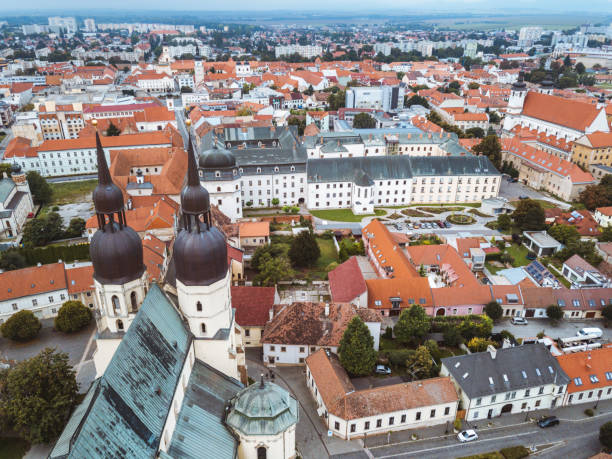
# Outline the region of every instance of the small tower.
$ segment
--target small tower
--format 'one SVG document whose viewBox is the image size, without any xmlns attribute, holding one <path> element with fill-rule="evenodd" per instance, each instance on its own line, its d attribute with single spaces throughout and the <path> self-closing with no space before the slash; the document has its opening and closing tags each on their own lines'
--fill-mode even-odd
<svg viewBox="0 0 612 459">
<path fill-rule="evenodd" d="M 199 159 L 200 177 L 203 186 L 209 190 L 211 203 L 215 205 L 233 222 L 242 217 L 241 175 L 234 156 L 231 151 L 224 148 L 218 148 L 216 140 L 213 140 L 213 147 L 202 154 Z M 269 195 L 266 201 L 263 205 L 271 206 L 271 198 Z"/>
<path fill-rule="evenodd" d="M 205 74 L 204 69 L 203 62 L 201 58 L 196 58 L 194 62 L 194 80 L 196 89 L 200 87 L 203 84 L 204 80 L 204 76 Z"/>
<path fill-rule="evenodd" d="M 262 374 L 260 383 L 250 385 L 238 393 L 230 402 L 226 423 L 240 439 L 238 450 L 238 459 L 290 459 L 295 457 L 295 432 L 299 416 L 297 400 L 286 390 L 275 384 L 264 380 Z"/>
<path fill-rule="evenodd" d="M 512 85 L 511 92 L 508 104 L 507 111 L 508 114 L 520 114 L 522 111 L 526 95 L 527 95 L 527 89 L 526 85 L 524 81 L 524 73 L 521 71 L 519 74 L 518 80 Z"/>
<path fill-rule="evenodd" d="M 552 76 L 550 72 L 547 72 L 545 79 L 541 82 L 540 86 L 539 91 L 542 94 L 549 95 L 553 95 L 554 87 L 554 83 L 552 79 Z"/>
<path fill-rule="evenodd" d="M 17 188 L 17 190 L 26 193 L 25 197 L 28 201 L 29 204 L 27 205 L 28 213 L 31 212 L 34 206 L 32 197 L 28 181 L 26 175 L 21 166 L 17 163 L 13 163 L 11 166 L 11 177 Z"/>
<path fill-rule="evenodd" d="M 197 171 L 192 139 L 189 133 L 187 183 L 181 193 L 181 215 L 180 228 L 173 247 L 173 257 L 176 273 L 176 285 L 179 307 L 194 337 L 194 344 L 196 357 L 228 375 L 237 379 L 245 379 L 246 373 L 239 330 L 235 323 L 234 311 L 231 306 L 231 272 L 228 265 L 227 244 L 224 234 L 212 224 L 208 191 L 201 186 Z"/>
<path fill-rule="evenodd" d="M 145 296 L 146 290 L 146 274 L 143 259 L 143 249 L 141 240 L 137 233 L 127 225 L 122 191 L 112 182 L 98 132 L 96 138 L 98 170 L 98 184 L 92 193 L 98 224 L 98 228 L 90 243 L 90 254 L 94 269 L 94 283 L 100 312 L 98 327 L 100 332 L 123 333 L 127 330 Z"/>
</svg>

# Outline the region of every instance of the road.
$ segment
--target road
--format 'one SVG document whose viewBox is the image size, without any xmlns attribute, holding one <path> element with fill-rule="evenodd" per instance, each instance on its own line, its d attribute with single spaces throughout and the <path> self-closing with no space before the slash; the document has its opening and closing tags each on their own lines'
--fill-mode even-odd
<svg viewBox="0 0 612 459">
<path fill-rule="evenodd" d="M 45 179 L 50 183 L 57 183 L 77 181 L 82 181 L 95 179 L 97 178 L 97 174 L 89 174 L 85 175 L 70 176 L 62 177 L 52 177 Z"/>
<path fill-rule="evenodd" d="M 509 320 L 505 319 L 494 325 L 493 332 L 499 332 L 505 329 L 511 332 L 517 338 L 535 337 L 539 332 L 543 331 L 549 336 L 554 339 L 561 337 L 568 337 L 575 336 L 578 330 L 585 327 L 597 327 L 601 329 L 603 333 L 602 338 L 612 341 L 612 328 L 605 328 L 602 321 L 591 320 L 587 321 L 571 320 L 563 320 L 554 325 L 547 319 L 538 319 L 528 318 L 528 325 L 512 325 Z"/>
<path fill-rule="evenodd" d="M 562 419 L 560 425 L 546 429 L 541 429 L 533 423 L 502 427 L 479 432 L 479 439 L 473 442 L 462 444 L 452 435 L 418 441 L 410 441 L 387 446 L 369 448 L 370 453 L 376 458 L 453 458 L 496 451 L 506 447 L 520 445 L 528 447 L 535 445 L 557 445 L 540 453 L 537 457 L 548 458 L 568 457 L 575 459 L 580 459 L 590 457 L 600 451 L 601 447 L 598 440 L 598 432 L 600 425 L 612 419 L 612 412 L 608 412 L 595 417 L 575 421 Z"/>
</svg>

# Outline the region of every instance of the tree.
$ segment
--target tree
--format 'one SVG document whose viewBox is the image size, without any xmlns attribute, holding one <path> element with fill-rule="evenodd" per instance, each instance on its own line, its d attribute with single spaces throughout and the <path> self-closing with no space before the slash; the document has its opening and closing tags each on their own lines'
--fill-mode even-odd
<svg viewBox="0 0 612 459">
<path fill-rule="evenodd" d="M 434 368 L 434 363 L 431 355 L 427 347 L 422 345 L 423 346 L 418 346 L 415 352 L 411 353 L 407 360 L 406 365 L 407 368 L 411 374 L 415 379 L 424 379 L 430 377 Z"/>
<path fill-rule="evenodd" d="M 29 220 L 24 227 L 22 239 L 23 244 L 28 247 L 37 246 L 42 246 L 54 240 L 62 238 L 64 234 L 61 216 L 55 212 L 51 212 L 45 216 Z"/>
<path fill-rule="evenodd" d="M 488 303 L 485 306 L 484 310 L 487 316 L 491 318 L 494 322 L 499 320 L 502 317 L 503 313 L 503 309 L 501 305 L 496 301 L 492 301 Z"/>
<path fill-rule="evenodd" d="M 612 420 L 603 424 L 600 428 L 599 440 L 604 447 L 608 450 L 612 450 Z"/>
<path fill-rule="evenodd" d="M 355 316 L 350 321 L 340 341 L 338 351 L 340 362 L 346 371 L 353 376 L 365 376 L 371 373 L 377 359 L 377 354 L 374 348 L 374 340 L 369 331 L 368 327 L 359 316 Z"/>
<path fill-rule="evenodd" d="M 34 203 L 41 205 L 47 204 L 51 201 L 52 195 L 52 189 L 44 178 L 36 171 L 29 171 L 26 175 L 27 180 L 31 191 Z"/>
<path fill-rule="evenodd" d="M 109 126 L 106 131 L 106 136 L 118 136 L 121 134 L 121 130 L 111 121 L 109 124 Z"/>
<path fill-rule="evenodd" d="M 0 258 L 0 269 L 7 271 L 19 269 L 23 268 L 27 266 L 27 262 L 24 256 L 20 254 L 17 250 L 7 250 Z"/>
<path fill-rule="evenodd" d="M 444 329 L 443 334 L 443 340 L 445 345 L 451 347 L 455 347 L 463 342 L 463 338 L 459 330 L 453 325 L 449 325 Z"/>
<path fill-rule="evenodd" d="M 405 101 L 404 105 L 407 109 L 408 108 L 414 105 L 418 105 L 422 106 L 426 108 L 429 108 L 428 100 L 421 96 L 417 95 L 413 95 L 413 96 L 406 100 Z"/>
<path fill-rule="evenodd" d="M 306 95 L 310 95 L 309 96 L 313 95 L 314 91 L 314 89 L 312 85 L 308 85 L 310 86 L 305 90 L 302 92 Z"/>
<path fill-rule="evenodd" d="M 353 128 L 358 129 L 371 129 L 376 127 L 376 120 L 372 116 L 367 113 L 360 113 L 355 116 L 353 122 Z"/>
<path fill-rule="evenodd" d="M 274 206 L 278 206 L 280 202 L 279 198 L 274 198 L 271 200 L 271 204 Z"/>
<path fill-rule="evenodd" d="M 608 321 L 612 321 L 612 305 L 610 304 L 607 305 L 602 308 L 602 309 L 601 313 L 605 320 L 606 319 Z"/>
<path fill-rule="evenodd" d="M 580 239 L 580 235 L 576 227 L 569 225 L 561 224 L 557 224 L 548 229 L 548 234 L 555 239 L 565 245 L 578 241 Z"/>
<path fill-rule="evenodd" d="M 497 112 L 490 112 L 489 115 L 489 122 L 493 124 L 496 124 L 500 122 L 502 120 Z"/>
<path fill-rule="evenodd" d="M 507 214 L 500 214 L 497 219 L 497 229 L 499 230 L 506 231 L 510 229 L 512 225 L 512 218 Z"/>
<path fill-rule="evenodd" d="M 602 231 L 598 237 L 599 242 L 612 242 L 612 226 L 607 226 L 609 227 L 604 227 Z"/>
<path fill-rule="evenodd" d="M 563 318 L 564 314 L 563 309 L 559 306 L 555 304 L 554 304 L 547 306 L 546 311 L 547 317 L 554 323 L 555 323 Z"/>
<path fill-rule="evenodd" d="M 420 306 L 416 305 L 412 305 L 409 309 L 404 309 L 401 313 L 399 319 L 394 328 L 394 333 L 396 337 L 401 343 L 406 344 L 410 343 L 415 344 L 420 343 L 429 331 L 430 330 L 431 322 L 424 309 Z"/>
<path fill-rule="evenodd" d="M 72 238 L 81 237 L 85 229 L 86 224 L 85 220 L 79 217 L 76 217 L 71 219 L 68 227 L 65 232 L 65 236 L 68 238 Z"/>
<path fill-rule="evenodd" d="M 478 83 L 474 82 L 470 82 L 468 85 L 468 89 L 473 90 L 479 89 L 480 85 Z"/>
<path fill-rule="evenodd" d="M 493 134 L 485 137 L 479 144 L 475 145 L 472 149 L 475 153 L 484 155 L 488 157 L 495 167 L 499 169 L 501 166 L 501 145 L 497 136 Z"/>
<path fill-rule="evenodd" d="M 311 231 L 302 231 L 292 241 L 288 254 L 290 260 L 293 266 L 302 267 L 309 267 L 314 265 L 320 256 L 320 249 L 313 232 Z"/>
<path fill-rule="evenodd" d="M 68 362 L 68 355 L 64 353 L 58 353 L 47 347 L 36 356 L 20 362 L 14 367 L 0 373 L 0 415 L 5 423 L 31 443 L 48 443 L 54 440 L 62 431 L 77 401 L 77 389 L 76 374 Z"/>
<path fill-rule="evenodd" d="M 5 338 L 15 341 L 28 341 L 36 337 L 40 330 L 42 325 L 31 310 L 21 310 L 10 316 L 0 327 L 0 331 Z"/>
<path fill-rule="evenodd" d="M 586 70 L 585 66 L 582 62 L 578 62 L 575 67 L 575 71 L 579 74 L 584 74 Z"/>
<path fill-rule="evenodd" d="M 495 344 L 493 341 L 485 338 L 478 337 L 474 337 L 469 341 L 467 345 L 471 352 L 483 352 L 487 350 L 489 345 L 495 346 Z"/>
<path fill-rule="evenodd" d="M 364 255 L 364 247 L 363 240 L 357 241 L 353 238 L 343 238 L 340 243 L 339 256 L 340 262 L 344 262 L 352 256 L 357 255 Z"/>
<path fill-rule="evenodd" d="M 55 328 L 60 331 L 66 333 L 76 332 L 87 326 L 91 321 L 92 315 L 91 310 L 79 301 L 66 301 L 59 310 L 54 322 Z"/>
<path fill-rule="evenodd" d="M 473 137 L 474 138 L 483 138 L 485 135 L 485 131 L 480 127 L 474 127 L 466 130 L 465 133 L 469 136 Z"/>
<path fill-rule="evenodd" d="M 520 201 L 512 215 L 514 221 L 521 231 L 530 230 L 541 230 L 545 228 L 545 218 L 544 211 L 539 202 L 530 199 L 526 199 Z"/>
<path fill-rule="evenodd" d="M 279 256 L 272 258 L 269 253 L 265 253 L 260 260 L 260 272 L 255 276 L 254 283 L 260 286 L 275 286 L 282 280 L 292 278 L 295 274 L 291 267 L 290 263 L 286 256 Z"/>
</svg>

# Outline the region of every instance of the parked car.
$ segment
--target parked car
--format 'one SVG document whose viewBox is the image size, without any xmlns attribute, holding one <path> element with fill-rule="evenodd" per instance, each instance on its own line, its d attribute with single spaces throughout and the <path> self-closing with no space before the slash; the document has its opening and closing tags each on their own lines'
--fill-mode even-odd
<svg viewBox="0 0 612 459">
<path fill-rule="evenodd" d="M 550 416 L 543 418 L 539 421 L 538 422 L 538 426 L 542 428 L 552 427 L 553 426 L 557 425 L 560 423 L 559 419 L 555 416 Z"/>
<path fill-rule="evenodd" d="M 438 221 L 437 224 L 440 228 L 444 228 L 445 227 L 443 222 L 442 221 Z"/>
<path fill-rule="evenodd" d="M 446 228 L 451 228 L 452 226 L 452 224 L 450 222 L 446 221 L 445 220 L 444 224 Z"/>
<path fill-rule="evenodd" d="M 524 195 L 520 195 L 519 198 L 520 200 L 524 200 L 529 199 L 529 196 Z"/>
<path fill-rule="evenodd" d="M 589 328 L 583 328 L 579 330 L 578 329 L 577 336 L 581 337 L 600 338 L 602 337 L 603 333 L 601 329 L 596 327 L 593 327 Z"/>
<path fill-rule="evenodd" d="M 391 374 L 391 369 L 385 365 L 384 365 L 378 364 L 380 365 L 376 365 L 375 373 L 378 374 L 384 375 L 388 375 Z"/>
<path fill-rule="evenodd" d="M 525 318 L 514 316 L 516 317 L 512 317 L 511 322 L 514 325 L 527 325 L 528 323 L 528 322 Z"/>
<path fill-rule="evenodd" d="M 471 430 L 466 430 L 459 433 L 458 436 L 458 440 L 461 442 L 468 442 L 473 441 L 478 439 L 478 436 L 475 431 L 470 429 Z"/>
<path fill-rule="evenodd" d="M 511 183 L 515 183 L 518 182 L 518 178 L 511 178 L 510 181 Z"/>
<path fill-rule="evenodd" d="M 418 229 L 420 228 L 420 224 L 418 223 L 414 223 L 413 225 L 414 229 Z"/>
</svg>

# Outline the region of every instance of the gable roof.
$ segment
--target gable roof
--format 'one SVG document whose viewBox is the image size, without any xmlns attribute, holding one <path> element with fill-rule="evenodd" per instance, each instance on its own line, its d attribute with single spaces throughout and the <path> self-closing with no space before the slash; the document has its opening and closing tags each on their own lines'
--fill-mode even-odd
<svg viewBox="0 0 612 459">
<path fill-rule="evenodd" d="M 236 309 L 236 322 L 241 326 L 263 326 L 268 322 L 270 309 L 274 306 L 276 291 L 276 287 L 231 286 L 231 291 L 232 307 Z"/>
<path fill-rule="evenodd" d="M 529 91 L 525 99 L 523 107 L 522 114 L 537 119 L 573 129 L 579 131 L 584 131 L 587 127 L 591 125 L 597 116 L 604 109 L 598 109 L 595 105 L 583 102 L 545 94 L 533 91 Z"/>
<path fill-rule="evenodd" d="M 333 302 L 349 302 L 353 300 L 357 297 L 366 292 L 367 287 L 356 257 L 352 256 L 346 261 L 328 273 L 329 284 L 331 296 Z"/>
<path fill-rule="evenodd" d="M 76 409 L 50 455 L 51 458 L 68 457 L 104 458 L 109 457 L 155 457 L 158 447 L 191 340 L 178 312 L 156 284 L 152 284 L 137 315 L 125 334 L 104 373 L 91 388 L 81 406 Z M 75 422 L 77 416 L 81 416 L 80 422 Z M 83 412 L 82 405 L 89 408 Z"/>
<path fill-rule="evenodd" d="M 543 344 L 538 343 L 502 349 L 497 349 L 494 358 L 490 352 L 479 352 L 466 355 L 443 358 L 442 364 L 469 398 L 477 397 L 550 384 L 563 385 L 569 383 L 569 378 L 560 366 L 557 361 Z"/>
<path fill-rule="evenodd" d="M 561 355 L 556 357 L 559 364 L 572 381 L 568 385 L 567 392 L 572 393 L 612 386 L 612 347 L 604 347 L 606 348 L 594 349 L 584 352 L 580 352 Z M 591 379 L 594 375 L 596 379 Z"/>
<path fill-rule="evenodd" d="M 63 263 L 53 263 L 40 266 L 31 267 L 0 273 L 0 301 L 5 301 L 42 293 L 55 291 L 67 288 L 65 271 Z"/>
</svg>

